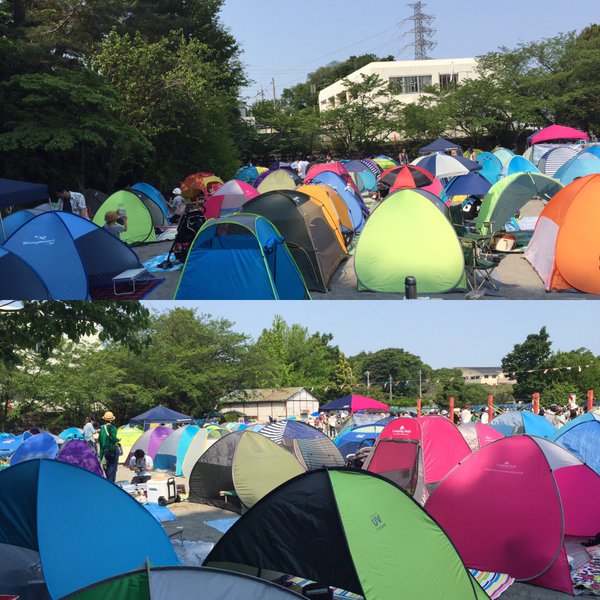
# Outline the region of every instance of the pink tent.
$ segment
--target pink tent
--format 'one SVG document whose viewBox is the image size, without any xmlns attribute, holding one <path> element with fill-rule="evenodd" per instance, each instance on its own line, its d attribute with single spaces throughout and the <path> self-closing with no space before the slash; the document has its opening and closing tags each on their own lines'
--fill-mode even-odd
<svg viewBox="0 0 600 600">
<path fill-rule="evenodd" d="M 443 527 L 468 567 L 485 571 L 506 573 L 519 580 L 573 594 L 573 589 L 565 544 L 575 542 L 572 538 L 566 540 L 565 535 L 588 539 L 600 532 L 600 477 L 574 455 L 546 439 L 524 435 L 505 438 L 487 445 L 469 456 L 450 472 L 431 495 L 425 506 L 426 511 Z"/>
<path fill-rule="evenodd" d="M 403 417 L 391 421 L 381 433 L 363 468 L 371 472 L 380 474 L 399 485 L 412 494 L 419 503 L 423 504 L 431 491 L 455 466 L 471 452 L 469 446 L 457 428 L 448 418 L 440 416 L 417 417 L 419 418 Z"/>
<path fill-rule="evenodd" d="M 309 168 L 305 178 L 304 183 L 307 184 L 319 174 L 323 172 L 332 172 L 337 174 L 360 195 L 360 192 L 356 184 L 343 164 L 338 162 L 333 163 L 315 164 Z"/>
<path fill-rule="evenodd" d="M 477 450 L 481 447 L 487 444 L 505 437 L 503 434 L 492 427 L 486 424 L 477 421 L 477 422 L 464 423 L 459 425 L 458 428 L 474 453 Z"/>
<path fill-rule="evenodd" d="M 242 181 L 234 180 L 227 182 L 213 193 L 207 200 L 205 204 L 205 215 L 207 219 L 212 218 L 218 218 L 222 216 L 230 214 L 242 206 L 247 201 L 259 195 L 258 190 L 249 184 Z"/>
<path fill-rule="evenodd" d="M 562 139 L 577 140 L 589 140 L 589 136 L 584 132 L 570 127 L 558 125 L 552 125 L 544 129 L 529 137 L 528 141 L 532 144 L 540 143 L 549 141 Z"/>
<path fill-rule="evenodd" d="M 320 410 L 326 411 L 335 410 L 347 410 L 353 413 L 364 410 L 389 413 L 389 406 L 386 405 L 372 398 L 354 395 L 350 395 L 332 401 L 321 407 Z"/>
</svg>

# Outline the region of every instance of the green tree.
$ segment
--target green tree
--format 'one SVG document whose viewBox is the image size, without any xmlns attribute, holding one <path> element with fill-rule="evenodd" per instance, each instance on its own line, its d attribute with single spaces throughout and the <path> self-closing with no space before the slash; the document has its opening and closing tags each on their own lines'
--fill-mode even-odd
<svg viewBox="0 0 600 600">
<path fill-rule="evenodd" d="M 540 392 L 544 385 L 544 376 L 543 369 L 549 365 L 549 361 L 552 355 L 550 339 L 546 327 L 542 327 L 538 334 L 530 334 L 523 343 L 515 345 L 512 351 L 503 358 L 501 363 L 503 372 L 517 380 L 514 390 L 515 397 L 520 400 L 530 400 L 533 393 Z"/>
<path fill-rule="evenodd" d="M 345 79 L 344 84 L 350 100 L 342 106 L 322 112 L 323 131 L 331 141 L 335 148 L 345 156 L 365 156 L 377 145 L 381 144 L 395 131 L 402 131 L 402 125 L 399 117 L 402 103 L 396 99 L 389 85 L 380 78 L 377 74 L 365 76 L 361 75 L 361 81 L 355 82 Z"/>
</svg>

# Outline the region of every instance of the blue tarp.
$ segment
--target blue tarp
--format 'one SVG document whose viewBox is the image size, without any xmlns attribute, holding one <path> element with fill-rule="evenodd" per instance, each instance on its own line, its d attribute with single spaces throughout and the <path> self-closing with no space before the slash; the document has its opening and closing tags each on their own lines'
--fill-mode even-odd
<svg viewBox="0 0 600 600">
<path fill-rule="evenodd" d="M 161 526 L 143 506 L 117 486 L 83 469 L 62 462 L 45 460 L 34 460 L 0 471 L 0 559 L 5 560 L 2 553 L 11 547 L 29 551 L 38 558 L 41 568 L 36 578 L 43 577 L 51 598 L 59 598 L 98 581 L 136 569 L 147 563 L 157 566 L 177 565 L 179 562 L 167 535 Z M 14 581 L 2 581 L 2 593 L 26 594 L 26 587 Z M 21 570 L 27 569 L 29 565 L 23 565 Z M 99 531 L 95 531 L 96 524 L 100 526 Z"/>
<path fill-rule="evenodd" d="M 600 416 L 596 413 L 586 413 L 574 419 L 558 430 L 555 433 L 551 440 L 577 456 L 591 468 L 600 475 Z"/>
<path fill-rule="evenodd" d="M 0 178 L 0 207 L 5 206 L 25 204 L 31 202 L 48 200 L 49 195 L 48 186 L 44 184 L 30 183 Z"/>
</svg>

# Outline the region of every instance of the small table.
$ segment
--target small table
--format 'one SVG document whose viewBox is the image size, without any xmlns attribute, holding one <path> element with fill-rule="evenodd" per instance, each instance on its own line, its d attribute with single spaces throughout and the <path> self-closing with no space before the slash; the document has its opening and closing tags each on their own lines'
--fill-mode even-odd
<svg viewBox="0 0 600 600">
<path fill-rule="evenodd" d="M 149 273 L 145 267 L 135 269 L 129 269 L 119 274 L 112 278 L 114 294 L 117 296 L 135 293 L 136 285 L 136 281 Z M 129 287 L 126 291 L 117 292 L 117 284 L 121 283 L 128 283 L 132 286 L 130 290 Z"/>
</svg>

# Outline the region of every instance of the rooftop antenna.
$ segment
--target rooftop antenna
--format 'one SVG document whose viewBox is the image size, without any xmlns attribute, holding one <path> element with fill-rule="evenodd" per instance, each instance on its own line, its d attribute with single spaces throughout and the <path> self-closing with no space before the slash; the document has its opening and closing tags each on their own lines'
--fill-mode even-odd
<svg viewBox="0 0 600 600">
<path fill-rule="evenodd" d="M 430 59 L 428 52 L 432 50 L 437 46 L 437 42 L 433 41 L 433 36 L 436 31 L 431 25 L 436 16 L 423 13 L 423 8 L 427 5 L 420 1 L 406 5 L 413 8 L 413 16 L 403 19 L 400 23 L 401 27 L 410 22 L 415 23 L 412 29 L 403 33 L 400 40 L 412 34 L 414 37 L 414 42 L 408 44 L 401 48 L 400 52 L 401 54 L 410 47 L 414 47 L 415 53 L 415 60 L 425 60 Z"/>
</svg>

